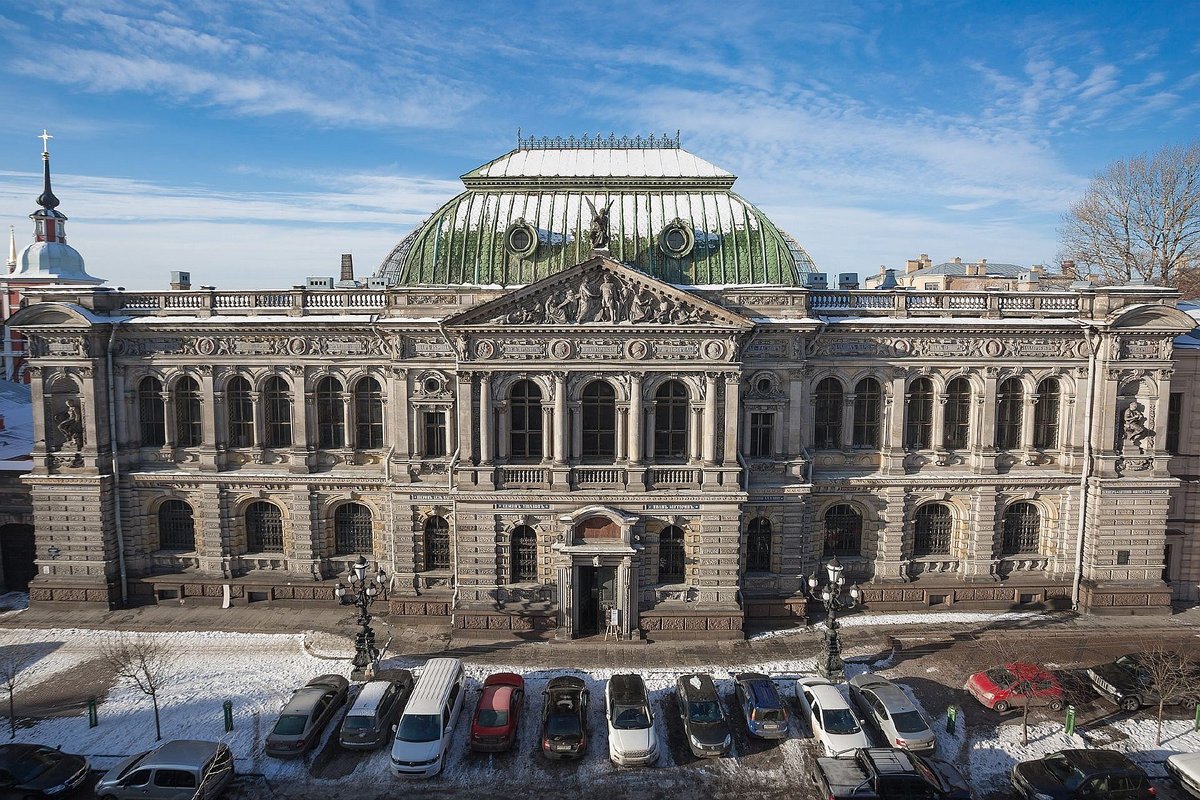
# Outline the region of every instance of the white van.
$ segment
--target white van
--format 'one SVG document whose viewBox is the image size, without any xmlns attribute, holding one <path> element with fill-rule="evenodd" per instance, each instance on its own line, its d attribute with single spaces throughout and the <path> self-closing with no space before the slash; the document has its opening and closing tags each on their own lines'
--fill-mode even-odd
<svg viewBox="0 0 1200 800">
<path fill-rule="evenodd" d="M 391 768 L 394 775 L 408 777 L 429 777 L 442 772 L 456 721 L 462 708 L 465 691 L 465 677 L 462 662 L 455 658 L 435 658 L 428 661 L 419 677 L 398 724 L 391 754 Z"/>
</svg>

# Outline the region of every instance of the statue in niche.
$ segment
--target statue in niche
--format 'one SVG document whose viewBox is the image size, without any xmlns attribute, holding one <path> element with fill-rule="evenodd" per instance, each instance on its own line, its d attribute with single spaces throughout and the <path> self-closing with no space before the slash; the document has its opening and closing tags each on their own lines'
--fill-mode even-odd
<svg viewBox="0 0 1200 800">
<path fill-rule="evenodd" d="M 1152 442 L 1153 432 L 1146 427 L 1147 419 L 1142 406 L 1137 400 L 1132 400 L 1126 408 L 1123 414 L 1123 430 L 1126 441 L 1137 446 L 1141 453 L 1146 453 L 1147 439 Z"/>
<path fill-rule="evenodd" d="M 62 449 L 81 450 L 83 445 L 83 428 L 78 401 L 67 400 L 64 411 L 57 415 L 55 424 L 63 439 Z"/>
<path fill-rule="evenodd" d="M 593 215 L 588 235 L 594 249 L 606 249 L 609 244 L 609 210 L 612 204 L 611 200 L 600 210 L 586 196 L 585 199 L 591 209 Z"/>
</svg>

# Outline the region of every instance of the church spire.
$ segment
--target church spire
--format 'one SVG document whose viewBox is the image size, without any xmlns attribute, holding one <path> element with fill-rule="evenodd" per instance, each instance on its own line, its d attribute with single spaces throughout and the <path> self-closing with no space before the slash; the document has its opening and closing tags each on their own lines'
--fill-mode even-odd
<svg viewBox="0 0 1200 800">
<path fill-rule="evenodd" d="M 17 262 L 17 255 L 15 237 L 15 227 L 10 225 L 10 235 L 9 250 L 7 264 L 7 272 L 11 273 L 15 270 Z"/>
<path fill-rule="evenodd" d="M 50 155 L 48 149 L 48 139 L 54 138 L 44 129 L 42 134 L 38 138 L 42 139 L 43 143 L 43 148 L 42 157 L 44 164 L 44 185 L 42 194 L 37 199 L 37 203 L 43 208 L 49 210 L 55 209 L 60 203 L 59 199 L 53 194 L 51 186 L 50 163 Z"/>
<path fill-rule="evenodd" d="M 60 202 L 51 189 L 50 156 L 48 149 L 48 141 L 53 137 L 44 129 L 39 137 L 43 143 L 42 157 L 44 168 L 44 179 L 43 190 L 36 202 L 40 207 L 29 216 L 35 221 L 34 242 L 44 242 L 66 244 L 65 229 L 66 215 L 56 209 Z"/>
</svg>

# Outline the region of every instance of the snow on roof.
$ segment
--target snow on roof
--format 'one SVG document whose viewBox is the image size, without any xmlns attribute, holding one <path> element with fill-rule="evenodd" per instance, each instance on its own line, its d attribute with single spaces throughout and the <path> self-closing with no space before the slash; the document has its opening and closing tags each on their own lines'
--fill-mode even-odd
<svg viewBox="0 0 1200 800">
<path fill-rule="evenodd" d="M 30 386 L 5 380 L 0 380 L 0 413 L 3 417 L 4 426 L 0 433 L 0 461 L 11 462 L 19 462 L 32 466 L 27 460 L 31 452 L 34 435 L 33 414 Z"/>
</svg>

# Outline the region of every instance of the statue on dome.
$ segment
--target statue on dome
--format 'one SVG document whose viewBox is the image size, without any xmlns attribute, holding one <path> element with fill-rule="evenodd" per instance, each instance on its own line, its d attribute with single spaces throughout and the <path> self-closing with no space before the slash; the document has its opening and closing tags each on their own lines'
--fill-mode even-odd
<svg viewBox="0 0 1200 800">
<path fill-rule="evenodd" d="M 599 209 L 591 202 L 590 198 L 584 197 L 592 211 L 593 216 L 589 230 L 589 238 L 594 249 L 607 249 L 610 240 L 609 233 L 609 210 L 613 201 L 609 200 L 603 208 Z"/>
</svg>

